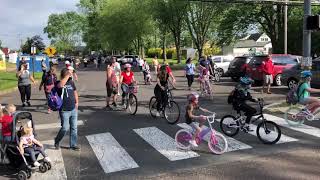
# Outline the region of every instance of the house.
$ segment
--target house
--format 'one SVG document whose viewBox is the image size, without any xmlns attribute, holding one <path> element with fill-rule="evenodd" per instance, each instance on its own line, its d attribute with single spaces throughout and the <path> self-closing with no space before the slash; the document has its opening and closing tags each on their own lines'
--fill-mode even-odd
<svg viewBox="0 0 320 180">
<path fill-rule="evenodd" d="M 272 48 L 271 39 L 264 33 L 255 33 L 250 35 L 249 35 L 241 39 L 232 46 L 229 46 L 223 47 L 223 54 L 226 55 L 231 54 L 234 56 L 239 56 L 251 54 L 267 54 L 271 53 Z"/>
</svg>

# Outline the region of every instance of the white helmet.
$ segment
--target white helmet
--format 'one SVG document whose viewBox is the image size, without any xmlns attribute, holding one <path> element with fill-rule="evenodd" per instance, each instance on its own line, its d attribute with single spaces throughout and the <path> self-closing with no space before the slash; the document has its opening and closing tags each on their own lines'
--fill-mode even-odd
<svg viewBox="0 0 320 180">
<path fill-rule="evenodd" d="M 66 65 L 70 65 L 71 64 L 68 60 L 66 61 L 65 62 Z"/>
</svg>

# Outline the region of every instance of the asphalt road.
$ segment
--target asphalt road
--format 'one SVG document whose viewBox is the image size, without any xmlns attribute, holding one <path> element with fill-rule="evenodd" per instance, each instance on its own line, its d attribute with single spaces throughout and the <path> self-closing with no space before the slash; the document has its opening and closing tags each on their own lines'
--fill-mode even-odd
<svg viewBox="0 0 320 180">
<path fill-rule="evenodd" d="M 78 70 L 79 81 L 77 85 L 80 95 L 78 135 L 81 151 L 77 152 L 64 148 L 59 151 L 52 149 L 52 141 L 59 129 L 59 119 L 57 113 L 47 114 L 43 92 L 39 92 L 38 87 L 33 87 L 32 106 L 24 109 L 32 112 L 39 139 L 47 145 L 47 150 L 54 161 L 52 170 L 44 174 L 35 173 L 32 179 L 184 179 L 188 178 L 195 179 L 318 179 L 320 174 L 319 163 L 320 158 L 319 151 L 320 126 L 318 122 L 306 122 L 307 126 L 296 130 L 285 126 L 281 114 L 269 117 L 281 125 L 282 135 L 281 143 L 273 145 L 263 145 L 256 136 L 240 132 L 234 139 L 228 139 L 230 151 L 222 155 L 214 155 L 210 152 L 206 143 L 191 151 L 182 151 L 173 146 L 172 142 L 176 133 L 181 127 L 169 124 L 162 118 L 153 118 L 149 115 L 148 104 L 153 92 L 154 85 L 149 86 L 140 84 L 137 95 L 139 103 L 137 115 L 133 116 L 123 111 L 105 111 L 105 72 L 90 68 Z M 221 82 L 214 85 L 214 101 L 204 98 L 200 99 L 200 105 L 217 113 L 218 119 L 227 114 L 235 114 L 225 100 L 235 83 L 224 77 Z M 182 72 L 177 71 L 173 73 L 177 76 L 177 90 L 173 91 L 174 98 L 180 106 L 182 116 L 178 123 L 183 123 L 184 107 L 186 103 L 186 95 L 191 92 L 187 90 L 186 79 L 182 76 Z M 285 99 L 286 87 L 273 87 L 273 95 L 260 94 L 260 87 L 254 87 L 253 96 L 265 98 L 267 104 L 278 102 Z M 20 105 L 18 91 L 0 97 L 0 103 L 10 103 Z M 10 179 L 15 177 L 15 171 L 10 171 L 4 166 L 0 167 L 0 179 Z M 69 138 L 67 135 L 62 142 L 62 146 L 68 147 Z M 142 82 L 142 74 L 136 71 L 135 76 Z M 217 121 L 214 129 L 221 131 Z M 199 85 L 195 82 L 194 89 L 198 89 Z M 18 110 L 24 110 L 19 106 Z"/>
</svg>

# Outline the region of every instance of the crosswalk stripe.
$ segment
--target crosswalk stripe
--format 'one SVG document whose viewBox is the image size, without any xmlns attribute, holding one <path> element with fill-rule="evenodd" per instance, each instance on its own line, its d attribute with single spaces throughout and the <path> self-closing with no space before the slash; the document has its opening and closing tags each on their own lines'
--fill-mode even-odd
<svg viewBox="0 0 320 180">
<path fill-rule="evenodd" d="M 43 130 L 48 129 L 59 128 L 61 127 L 61 123 L 51 123 L 47 124 L 39 124 L 35 125 L 35 129 L 38 130 Z M 80 126 L 84 125 L 84 122 L 82 120 L 78 120 L 80 121 L 77 121 L 77 125 Z"/>
<path fill-rule="evenodd" d="M 281 136 L 279 140 L 276 144 L 278 144 L 297 141 L 299 140 L 285 135 L 283 134 L 281 134 Z M 251 129 L 253 129 L 253 131 L 249 132 L 248 133 L 252 135 L 257 136 L 257 126 L 254 124 L 250 124 Z M 220 119 L 215 119 L 219 122 L 222 120 Z M 272 130 L 271 134 L 273 132 Z"/>
<path fill-rule="evenodd" d="M 145 127 L 147 128 L 134 129 L 135 132 L 143 139 L 147 142 L 159 152 L 166 157 L 171 161 L 173 161 L 192 158 L 197 157 L 200 155 L 190 150 L 188 151 L 182 150 L 177 147 L 174 139 L 169 136 L 157 128 L 155 127 Z"/>
<path fill-rule="evenodd" d="M 133 159 L 125 150 L 116 140 L 110 133 L 100 133 L 102 134 L 98 134 L 90 135 L 86 136 L 99 162 L 105 173 L 108 173 L 120 171 L 139 167 L 138 165 Z"/>
<path fill-rule="evenodd" d="M 315 127 L 310 126 L 303 124 L 297 127 L 290 126 L 286 121 L 285 119 L 275 116 L 269 114 L 265 114 L 266 119 L 270 120 L 275 122 L 281 126 L 297 131 L 310 135 L 317 137 L 320 137 L 320 129 Z"/>
<path fill-rule="evenodd" d="M 226 136 L 225 136 L 227 140 L 228 144 L 228 147 L 227 152 L 230 152 L 239 150 L 248 149 L 252 148 L 252 146 L 248 145 L 237 140 L 233 138 Z M 185 123 L 178 123 L 180 124 L 176 124 L 180 127 L 186 129 L 192 130 L 192 127 Z M 210 134 L 209 132 L 207 135 L 205 135 L 204 139 L 207 143 L 210 139 Z M 204 128 L 207 128 L 207 126 L 204 126 Z"/>
<path fill-rule="evenodd" d="M 32 174 L 31 179 L 38 180 L 38 179 L 53 180 L 66 180 L 67 178 L 66 172 L 63 159 L 61 150 L 55 150 L 53 146 L 54 142 L 53 140 L 48 140 L 50 141 L 44 141 L 42 142 L 45 148 L 45 151 L 52 162 L 52 169 L 47 171 L 46 173 L 38 173 L 40 172 L 34 173 Z M 41 157 L 43 156 L 39 155 L 40 158 L 43 158 Z"/>
</svg>

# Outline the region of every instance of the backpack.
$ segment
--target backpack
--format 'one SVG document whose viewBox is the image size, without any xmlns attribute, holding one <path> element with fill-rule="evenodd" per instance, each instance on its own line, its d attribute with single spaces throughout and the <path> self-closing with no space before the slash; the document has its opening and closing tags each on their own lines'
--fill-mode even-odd
<svg viewBox="0 0 320 180">
<path fill-rule="evenodd" d="M 235 89 L 231 91 L 229 95 L 227 100 L 228 104 L 233 104 L 237 89 Z"/>
<path fill-rule="evenodd" d="M 60 97 L 58 94 L 58 90 L 57 86 L 54 86 L 51 91 L 48 95 L 48 100 L 47 98 L 49 108 L 53 111 L 59 111 L 61 109 L 63 102 L 63 97 L 65 89 L 66 88 L 62 88 L 62 93 Z"/>
<path fill-rule="evenodd" d="M 53 75 L 49 76 L 49 75 L 50 74 L 46 75 L 45 82 L 45 91 L 46 93 L 50 93 L 53 88 L 54 88 L 54 84 L 55 76 Z M 51 77 L 51 82 L 49 82 L 49 81 Z"/>
<path fill-rule="evenodd" d="M 298 85 L 300 86 L 296 86 L 291 89 L 287 94 L 286 98 L 286 102 L 289 104 L 295 105 L 296 104 L 299 102 L 299 99 L 301 95 L 300 96 L 298 95 L 300 87 L 303 84 Z M 303 91 L 302 94 L 304 93 Z"/>
</svg>

